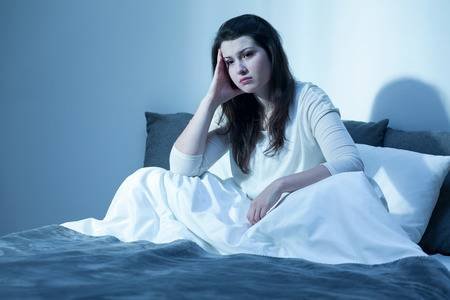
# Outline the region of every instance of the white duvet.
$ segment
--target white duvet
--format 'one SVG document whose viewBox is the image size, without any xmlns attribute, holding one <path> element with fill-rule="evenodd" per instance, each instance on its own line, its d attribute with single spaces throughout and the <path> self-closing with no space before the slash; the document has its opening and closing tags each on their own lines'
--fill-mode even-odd
<svg viewBox="0 0 450 300">
<path fill-rule="evenodd" d="M 162 168 L 148 167 L 139 169 L 124 180 L 117 191 L 103 220 L 91 218 L 60 224 L 65 227 L 92 236 L 112 235 L 125 242 L 144 240 L 156 243 L 167 243 L 179 239 L 190 239 L 207 251 L 222 254 L 246 253 L 277 257 L 301 258 L 316 262 L 330 264 L 351 263 L 375 264 L 388 262 L 410 256 L 427 256 L 418 245 L 411 241 L 405 232 L 390 215 L 378 198 L 367 178 L 363 172 L 347 172 L 338 174 L 287 195 L 282 203 L 267 214 L 261 221 L 251 226 L 246 217 L 251 201 L 236 185 L 231 178 L 223 180 L 208 171 L 199 177 L 189 177 L 175 174 Z"/>
</svg>

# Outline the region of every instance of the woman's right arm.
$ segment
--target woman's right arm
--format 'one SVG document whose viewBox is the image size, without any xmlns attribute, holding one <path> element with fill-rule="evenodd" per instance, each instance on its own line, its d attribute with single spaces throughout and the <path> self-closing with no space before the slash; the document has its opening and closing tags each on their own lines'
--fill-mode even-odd
<svg viewBox="0 0 450 300">
<path fill-rule="evenodd" d="M 172 172 L 188 176 L 199 176 L 205 171 L 226 152 L 228 145 L 227 135 L 219 135 L 218 132 L 222 128 L 217 128 L 208 132 L 215 112 L 220 105 L 234 97 L 243 93 L 240 89 L 236 88 L 232 83 L 227 70 L 219 47 L 217 55 L 217 61 L 212 82 L 206 95 L 202 100 L 191 120 L 172 146 L 169 163 Z"/>
<path fill-rule="evenodd" d="M 218 135 L 217 132 L 222 129 L 220 127 L 208 132 L 213 118 L 216 107 L 207 96 L 201 102 L 196 112 L 184 130 L 177 139 L 171 149 L 169 162 L 171 171 L 175 173 L 187 176 L 199 176 L 204 172 L 225 153 L 228 147 L 228 141 L 226 135 Z"/>
<path fill-rule="evenodd" d="M 185 154 L 190 155 L 198 155 L 204 153 L 205 147 L 206 137 L 215 111 L 217 107 L 214 103 L 210 97 L 206 96 L 201 102 L 195 113 L 180 136 L 176 140 L 174 145 L 177 149 Z"/>
</svg>

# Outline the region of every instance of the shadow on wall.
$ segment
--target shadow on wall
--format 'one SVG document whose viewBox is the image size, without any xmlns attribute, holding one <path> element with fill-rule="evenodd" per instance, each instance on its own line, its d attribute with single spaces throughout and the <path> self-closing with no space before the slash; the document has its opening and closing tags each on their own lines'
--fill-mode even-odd
<svg viewBox="0 0 450 300">
<path fill-rule="evenodd" d="M 389 118 L 389 127 L 402 130 L 411 131 L 448 131 L 450 128 L 450 121 L 444 101 L 439 92 L 435 87 L 416 79 L 408 78 L 402 78 L 391 82 L 384 86 L 376 95 L 371 114 L 370 121 L 377 121 L 385 118 Z"/>
<path fill-rule="evenodd" d="M 389 118 L 389 127 L 406 131 L 450 131 L 450 111 L 447 112 L 445 100 L 436 87 L 419 80 L 411 78 L 400 78 L 390 82 L 380 89 L 374 100 L 370 121 L 378 121 L 385 118 Z M 405 170 L 398 165 L 410 163 L 409 169 L 417 172 L 415 176 L 427 178 L 433 174 L 432 164 L 425 159 L 408 160 L 406 154 L 398 157 L 398 161 L 393 164 L 386 164 L 380 167 L 372 166 L 371 174 L 376 181 L 383 182 L 385 197 L 388 203 L 389 211 L 393 216 L 404 218 L 404 209 L 411 209 L 417 206 L 411 197 L 411 181 L 407 179 L 403 180 Z M 409 145 L 412 141 L 395 140 L 399 137 L 398 133 L 391 135 L 390 142 L 384 141 L 384 147 L 396 147 L 391 144 Z M 425 232 L 408 227 L 408 231 L 417 243 L 421 242 Z M 429 144 L 421 148 L 439 152 L 444 151 L 439 144 Z M 388 197 L 400 197 L 404 202 L 403 207 L 394 204 L 393 199 Z M 415 146 L 424 141 L 418 134 Z M 429 216 L 426 222 L 430 222 L 431 214 Z M 391 130 L 391 134 L 397 131 Z M 417 150 L 411 151 L 423 152 Z"/>
</svg>

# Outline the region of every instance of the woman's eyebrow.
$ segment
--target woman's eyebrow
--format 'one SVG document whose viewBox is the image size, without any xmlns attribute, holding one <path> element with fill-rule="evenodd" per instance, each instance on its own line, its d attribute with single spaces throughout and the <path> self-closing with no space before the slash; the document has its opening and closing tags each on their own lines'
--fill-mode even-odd
<svg viewBox="0 0 450 300">
<path fill-rule="evenodd" d="M 251 46 L 249 47 L 247 47 L 239 51 L 238 54 L 240 54 L 246 50 L 251 48 L 255 48 Z M 229 56 L 225 56 L 224 58 L 231 58 Z"/>
</svg>

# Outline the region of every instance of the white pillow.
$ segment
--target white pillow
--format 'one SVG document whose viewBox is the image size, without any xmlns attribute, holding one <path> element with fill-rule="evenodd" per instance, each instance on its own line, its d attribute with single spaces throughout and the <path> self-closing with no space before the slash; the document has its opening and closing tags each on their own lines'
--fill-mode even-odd
<svg viewBox="0 0 450 300">
<path fill-rule="evenodd" d="M 364 164 L 366 175 L 373 178 L 381 189 L 387 202 L 390 213 L 402 227 L 413 241 L 417 243 L 420 241 L 425 231 L 439 195 L 440 189 L 447 174 L 450 168 L 450 156 L 441 156 L 425 154 L 406 150 L 384 147 L 375 147 L 363 144 L 356 144 Z"/>
</svg>

